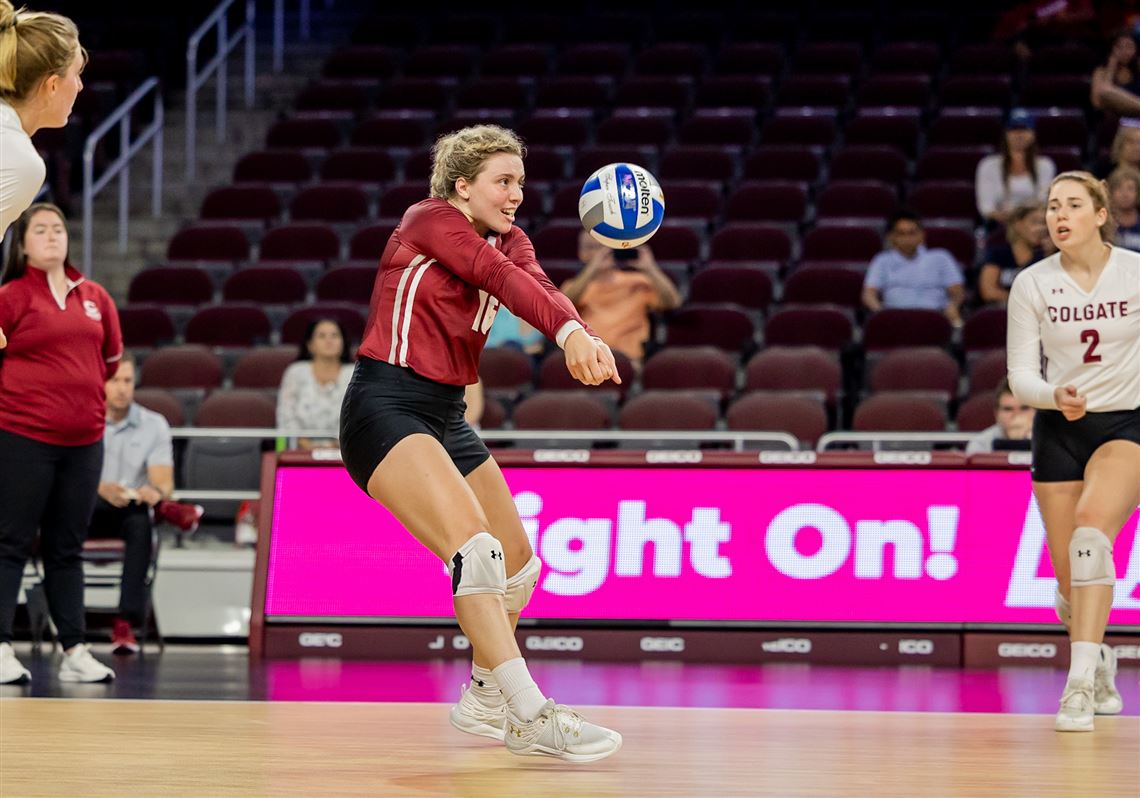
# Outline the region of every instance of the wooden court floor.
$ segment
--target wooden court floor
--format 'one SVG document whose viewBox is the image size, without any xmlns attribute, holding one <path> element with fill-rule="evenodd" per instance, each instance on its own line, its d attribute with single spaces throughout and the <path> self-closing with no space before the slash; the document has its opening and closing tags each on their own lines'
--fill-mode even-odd
<svg viewBox="0 0 1140 798">
<path fill-rule="evenodd" d="M 1140 717 L 1099 718 L 1092 734 L 1055 734 L 1051 716 L 714 709 L 592 708 L 585 715 L 622 731 L 625 747 L 609 760 L 577 767 L 548 759 L 516 757 L 492 741 L 460 734 L 447 724 L 445 704 L 213 702 L 129 700 L 15 699 L 0 699 L 0 797 L 31 796 L 460 796 L 464 798 L 656 796 L 1017 796 L 1134 795 L 1140 780 Z"/>
</svg>

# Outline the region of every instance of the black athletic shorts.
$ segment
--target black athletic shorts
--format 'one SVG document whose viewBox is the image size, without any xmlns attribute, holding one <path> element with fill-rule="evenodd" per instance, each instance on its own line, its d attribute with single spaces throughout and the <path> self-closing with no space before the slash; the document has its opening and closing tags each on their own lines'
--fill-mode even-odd
<svg viewBox="0 0 1140 798">
<path fill-rule="evenodd" d="M 1036 410 L 1032 435 L 1032 480 L 1040 482 L 1083 481 L 1085 468 L 1093 453 L 1102 445 L 1113 440 L 1126 440 L 1140 444 L 1140 408 L 1122 411 L 1091 412 L 1076 421 L 1067 421 L 1059 410 Z"/>
<path fill-rule="evenodd" d="M 399 441 L 411 434 L 422 433 L 430 435 L 442 444 L 461 474 L 465 476 L 491 457 L 486 446 L 464 418 L 464 387 L 443 384 L 425 378 L 408 369 L 360 356 L 343 401 L 340 420 L 340 448 L 343 461 L 352 479 L 367 493 L 367 484 L 376 467 Z"/>
</svg>

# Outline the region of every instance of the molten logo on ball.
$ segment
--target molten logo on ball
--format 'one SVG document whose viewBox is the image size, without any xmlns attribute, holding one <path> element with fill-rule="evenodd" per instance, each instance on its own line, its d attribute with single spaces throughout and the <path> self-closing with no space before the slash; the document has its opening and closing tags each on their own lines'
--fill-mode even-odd
<svg viewBox="0 0 1140 798">
<path fill-rule="evenodd" d="M 626 163 L 614 163 L 603 167 L 590 176 L 583 186 L 579 202 L 579 214 L 584 226 L 597 241 L 616 249 L 628 249 L 646 242 L 660 227 L 664 213 L 664 198 L 660 185 L 652 174 L 638 165 Z"/>
</svg>

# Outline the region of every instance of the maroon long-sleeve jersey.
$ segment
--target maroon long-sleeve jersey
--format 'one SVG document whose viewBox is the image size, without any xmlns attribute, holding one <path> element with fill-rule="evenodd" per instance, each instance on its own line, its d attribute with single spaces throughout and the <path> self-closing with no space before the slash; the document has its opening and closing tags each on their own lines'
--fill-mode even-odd
<svg viewBox="0 0 1140 798">
<path fill-rule="evenodd" d="M 428 199 L 411 206 L 390 238 L 382 256 L 371 299 L 369 316 L 359 354 L 410 369 L 429 379 L 445 384 L 464 385 L 477 382 L 479 358 L 500 303 L 560 345 L 572 331 L 586 327 L 571 302 L 553 285 L 537 261 L 531 241 L 517 226 L 505 234 L 481 237 L 461 211 L 442 199 Z"/>
</svg>

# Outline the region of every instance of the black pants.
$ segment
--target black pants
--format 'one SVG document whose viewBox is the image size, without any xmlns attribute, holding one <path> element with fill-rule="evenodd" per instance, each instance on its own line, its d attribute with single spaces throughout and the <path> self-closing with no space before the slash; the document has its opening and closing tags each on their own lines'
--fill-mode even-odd
<svg viewBox="0 0 1140 798">
<path fill-rule="evenodd" d="M 153 525 L 149 507 L 144 504 L 132 503 L 123 508 L 118 508 L 99 498 L 90 526 L 90 537 L 95 538 L 121 538 L 125 545 L 120 594 L 119 615 L 136 626 L 144 623 L 146 604 L 146 578 L 151 556 Z"/>
<path fill-rule="evenodd" d="M 84 577 L 81 554 L 95 503 L 103 460 L 102 440 L 90 445 L 74 447 L 51 445 L 0 430 L 0 643 L 12 641 L 14 615 L 25 564 L 33 552 L 37 530 L 40 536 L 40 551 L 45 573 L 45 590 L 52 618 L 57 628 L 60 642 L 65 650 L 83 641 L 85 636 Z"/>
</svg>

